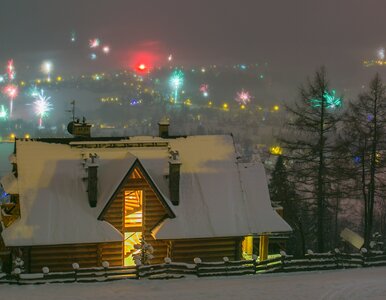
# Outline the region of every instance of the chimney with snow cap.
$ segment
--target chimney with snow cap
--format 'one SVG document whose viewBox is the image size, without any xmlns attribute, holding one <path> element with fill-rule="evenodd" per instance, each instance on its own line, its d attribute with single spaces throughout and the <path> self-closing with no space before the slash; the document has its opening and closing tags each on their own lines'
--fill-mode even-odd
<svg viewBox="0 0 386 300">
<path fill-rule="evenodd" d="M 167 119 L 163 119 L 158 123 L 159 129 L 159 137 L 164 138 L 168 138 L 169 136 L 169 125 L 170 125 L 168 120 Z"/>
<path fill-rule="evenodd" d="M 180 169 L 181 163 L 179 159 L 179 155 L 178 151 L 170 151 L 169 168 L 169 185 L 170 199 L 173 205 L 179 205 L 179 196 L 180 176 Z"/>
<path fill-rule="evenodd" d="M 91 163 L 87 165 L 88 179 L 88 188 L 87 190 L 89 203 L 91 207 L 96 207 L 97 203 L 97 174 L 98 164 L 94 160 L 98 157 L 96 153 L 92 154 L 90 152 L 89 156 L 91 159 Z"/>
</svg>

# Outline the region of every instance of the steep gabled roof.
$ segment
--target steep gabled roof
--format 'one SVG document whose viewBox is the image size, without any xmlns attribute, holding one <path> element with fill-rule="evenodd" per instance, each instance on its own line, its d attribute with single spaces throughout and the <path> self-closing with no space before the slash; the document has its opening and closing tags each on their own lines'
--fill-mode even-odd
<svg viewBox="0 0 386 300">
<path fill-rule="evenodd" d="M 146 170 L 138 159 L 135 160 L 135 161 L 128 171 L 125 176 L 122 180 L 113 194 L 108 201 L 98 217 L 99 220 L 104 220 L 104 214 L 106 213 L 112 202 L 116 197 L 119 192 L 123 187 L 124 186 L 126 181 L 134 170 L 136 168 L 138 168 L 141 172 L 145 179 L 150 185 L 168 214 L 169 218 L 173 218 L 176 216 L 175 215 L 170 206 L 170 205 L 167 203 L 171 201 L 167 201 L 166 198 L 159 189 L 150 176 Z"/>
<path fill-rule="evenodd" d="M 136 167 L 140 169 L 170 215 L 153 230 L 153 235 L 159 239 L 171 239 L 240 236 L 272 232 L 291 231 L 290 227 L 272 210 L 269 198 L 264 170 L 260 164 L 244 165 L 238 164 L 232 136 L 193 136 L 182 138 L 165 139 L 154 137 L 136 137 L 120 141 L 109 141 L 105 139 L 100 143 L 96 140 L 57 144 L 33 141 L 17 141 L 17 150 L 18 180 L 17 188 L 20 196 L 21 218 L 1 233 L 7 246 L 18 246 L 102 242 L 122 240 L 122 235 L 110 224 L 101 220 L 106 209 L 130 172 Z M 177 150 L 181 161 L 180 186 L 180 204 L 173 207 L 169 200 L 168 173 L 169 150 Z M 86 172 L 84 160 L 90 153 L 98 155 L 98 194 L 97 207 L 91 208 L 88 203 L 87 195 Z"/>
</svg>

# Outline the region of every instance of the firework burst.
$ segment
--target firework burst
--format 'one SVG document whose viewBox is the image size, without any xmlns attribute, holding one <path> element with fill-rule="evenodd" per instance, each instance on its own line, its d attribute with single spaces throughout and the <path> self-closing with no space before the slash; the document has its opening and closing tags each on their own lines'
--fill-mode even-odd
<svg viewBox="0 0 386 300">
<path fill-rule="evenodd" d="M 43 118 L 47 117 L 48 113 L 48 112 L 52 110 L 52 106 L 50 102 L 49 101 L 51 97 L 48 97 L 44 95 L 44 91 L 42 90 L 33 98 L 35 98 L 34 105 L 34 109 L 35 113 L 39 118 L 39 127 L 42 127 L 43 123 Z"/>
<path fill-rule="evenodd" d="M 246 105 L 251 101 L 252 97 L 249 92 L 243 89 L 239 92 L 238 92 L 236 97 L 235 100 L 239 105 Z"/>
</svg>

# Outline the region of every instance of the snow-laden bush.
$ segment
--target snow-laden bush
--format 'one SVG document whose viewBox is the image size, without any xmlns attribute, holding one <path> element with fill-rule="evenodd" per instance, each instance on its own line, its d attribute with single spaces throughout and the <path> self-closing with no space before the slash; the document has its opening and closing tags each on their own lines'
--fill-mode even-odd
<svg viewBox="0 0 386 300">
<path fill-rule="evenodd" d="M 49 268 L 47 267 L 43 267 L 42 270 L 43 274 L 48 274 L 49 272 Z"/>
<path fill-rule="evenodd" d="M 223 257 L 223 261 L 225 262 L 229 262 L 229 258 L 227 257 Z"/>
<path fill-rule="evenodd" d="M 170 264 L 172 262 L 171 258 L 167 257 L 166 258 L 165 256 L 164 261 L 166 264 Z"/>
<path fill-rule="evenodd" d="M 14 274 L 19 275 L 21 274 L 21 269 L 19 268 L 15 268 L 13 272 Z"/>
<path fill-rule="evenodd" d="M 154 248 L 149 244 L 148 244 L 142 237 L 141 242 L 142 243 L 134 245 L 134 248 L 137 250 L 132 256 L 134 260 L 134 261 L 138 260 L 142 263 L 140 264 L 148 264 L 150 260 L 154 258 L 154 256 L 152 253 L 154 252 Z M 135 265 L 141 265 L 139 264 L 135 263 L 137 264 Z"/>
<path fill-rule="evenodd" d="M 109 262 L 107 261 L 103 261 L 102 263 L 102 267 L 106 269 L 109 268 Z"/>
</svg>

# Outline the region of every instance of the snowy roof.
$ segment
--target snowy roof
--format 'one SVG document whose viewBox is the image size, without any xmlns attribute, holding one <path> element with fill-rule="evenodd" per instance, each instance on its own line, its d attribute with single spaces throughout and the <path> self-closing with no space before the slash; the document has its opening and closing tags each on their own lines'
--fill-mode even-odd
<svg viewBox="0 0 386 300">
<path fill-rule="evenodd" d="M 59 244 L 116 241 L 122 240 L 121 234 L 109 223 L 97 219 L 103 209 L 133 164 L 138 160 L 144 168 L 167 205 L 176 217 L 172 219 L 167 219 L 152 231 L 156 238 L 165 239 L 241 236 L 262 233 L 291 231 L 290 227 L 275 213 L 270 204 L 265 174 L 262 165 L 237 163 L 232 136 L 194 136 L 185 138 L 165 139 L 149 137 L 135 137 L 123 141 L 117 147 L 109 148 L 102 147 L 97 141 L 83 143 L 57 144 L 34 141 L 16 141 L 18 173 L 17 186 L 20 197 L 21 218 L 1 233 L 7 246 Z M 174 207 L 169 200 L 168 175 L 169 150 L 178 150 L 181 164 L 180 189 L 180 204 Z M 96 208 L 90 208 L 87 197 L 86 160 L 90 153 L 98 155 L 98 199 Z M 1 182 L 9 182 L 9 178 L 3 178 Z"/>
<path fill-rule="evenodd" d="M 230 136 L 204 136 L 200 137 L 190 137 L 186 139 L 177 139 L 171 142 L 172 149 L 178 149 L 181 161 L 180 194 L 180 205 L 172 207 L 177 217 L 173 219 L 167 219 L 153 230 L 153 234 L 157 239 L 204 238 L 209 237 L 243 236 L 255 234 L 292 231 L 289 226 L 271 207 L 265 172 L 262 164 L 241 164 L 237 163 L 233 141 Z"/>
</svg>

